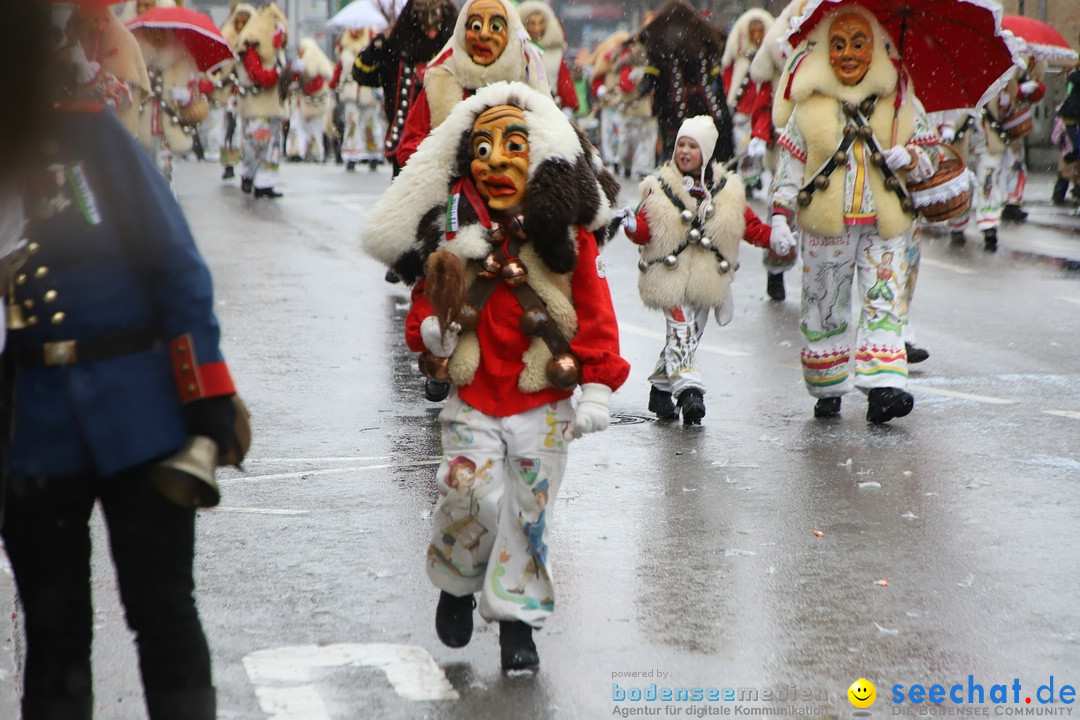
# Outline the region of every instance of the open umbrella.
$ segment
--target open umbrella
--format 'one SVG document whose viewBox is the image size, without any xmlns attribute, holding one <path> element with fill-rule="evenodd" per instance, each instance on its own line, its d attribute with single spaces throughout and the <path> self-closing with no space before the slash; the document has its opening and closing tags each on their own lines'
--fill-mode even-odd
<svg viewBox="0 0 1080 720">
<path fill-rule="evenodd" d="M 353 0 L 330 19 L 327 24 L 331 27 L 356 30 L 368 28 L 375 30 L 381 30 L 387 27 L 392 19 L 397 17 L 407 0 Z"/>
<path fill-rule="evenodd" d="M 801 43 L 824 15 L 842 5 L 854 3 L 863 6 L 874 14 L 895 43 L 897 52 L 915 86 L 919 98 L 927 112 L 981 106 L 1000 91 L 1008 81 L 1010 71 L 1017 63 L 1015 38 L 1001 29 L 1001 6 L 993 0 L 809 0 L 802 14 L 792 20 L 792 28 L 785 38 L 789 51 Z"/>
<path fill-rule="evenodd" d="M 1046 60 L 1054 64 L 1070 65 L 1078 59 L 1078 53 L 1071 49 L 1064 37 L 1052 26 L 1036 19 L 1018 15 L 1005 15 L 1002 19 L 1002 27 L 1024 41 L 1024 53 L 1032 56 L 1038 60 Z"/>
<path fill-rule="evenodd" d="M 224 62 L 235 58 L 233 51 L 211 18 L 205 14 L 186 7 L 155 7 L 128 22 L 127 27 L 134 32 L 141 29 L 167 29 L 172 30 L 189 51 L 200 71 L 210 71 Z"/>
</svg>

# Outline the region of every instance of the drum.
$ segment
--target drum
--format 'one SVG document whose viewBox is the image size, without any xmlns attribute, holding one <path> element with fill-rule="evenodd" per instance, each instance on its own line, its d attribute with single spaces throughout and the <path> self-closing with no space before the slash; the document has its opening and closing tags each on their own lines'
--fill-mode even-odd
<svg viewBox="0 0 1080 720">
<path fill-rule="evenodd" d="M 192 102 L 187 105 L 176 107 L 177 117 L 182 125 L 189 127 L 193 127 L 205 120 L 209 113 L 209 104 L 205 96 L 199 95 Z"/>
<path fill-rule="evenodd" d="M 1009 140 L 1014 140 L 1022 138 L 1032 133 L 1033 129 L 1033 119 L 1031 106 L 1027 106 L 1022 109 L 1015 112 L 1001 119 L 1000 123 L 1002 134 Z"/>
<path fill-rule="evenodd" d="M 920 215 L 928 222 L 940 222 L 962 214 L 970 207 L 971 178 L 969 172 L 956 150 L 950 145 L 943 145 L 953 155 L 941 161 L 935 174 L 924 182 L 908 184 L 908 190 L 911 195 L 915 210 Z"/>
</svg>

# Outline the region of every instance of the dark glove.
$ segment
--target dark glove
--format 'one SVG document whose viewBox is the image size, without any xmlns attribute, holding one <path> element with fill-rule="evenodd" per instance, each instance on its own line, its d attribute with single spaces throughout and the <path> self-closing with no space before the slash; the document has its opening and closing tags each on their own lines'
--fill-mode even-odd
<svg viewBox="0 0 1080 720">
<path fill-rule="evenodd" d="M 245 452 L 236 434 L 236 426 L 237 410 L 232 396 L 218 396 L 192 401 L 184 406 L 186 422 L 189 433 L 193 435 L 201 435 L 212 439 L 217 445 L 219 459 L 235 455 L 238 465 Z"/>
</svg>

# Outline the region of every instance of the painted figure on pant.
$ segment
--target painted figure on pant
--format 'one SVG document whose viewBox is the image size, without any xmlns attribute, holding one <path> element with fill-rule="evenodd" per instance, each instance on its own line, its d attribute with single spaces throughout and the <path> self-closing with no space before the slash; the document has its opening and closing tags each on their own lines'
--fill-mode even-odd
<svg viewBox="0 0 1080 720">
<path fill-rule="evenodd" d="M 890 188 L 931 178 L 941 158 L 940 141 L 907 79 L 901 84 L 889 36 L 871 13 L 854 3 L 826 13 L 791 59 L 785 96 L 793 102 L 790 117 L 778 141 L 780 148 L 772 216 L 774 247 L 779 235 L 793 239 L 792 225 L 800 227 L 803 264 L 803 299 L 800 324 L 805 339 L 801 355 L 805 385 L 816 401 L 815 417 L 837 417 L 842 396 L 854 388 L 868 393 L 867 421 L 881 423 L 909 414 L 915 402 L 906 389 L 908 362 L 901 334 L 907 304 L 903 289 L 908 245 L 914 225 L 913 206 Z M 852 280 L 838 277 L 840 265 L 855 276 L 860 312 L 853 343 L 848 332 L 852 306 L 846 288 Z"/>
<path fill-rule="evenodd" d="M 618 331 L 596 235 L 603 239 L 618 186 L 584 138 L 558 108 L 547 89 L 502 82 L 479 88 L 473 97 L 460 101 L 424 141 L 372 212 L 361 236 L 366 250 L 413 282 L 420 275 L 406 322 L 406 340 L 427 375 L 451 381 L 452 391 L 441 414 L 443 460 L 436 474 L 439 492 L 427 561 L 428 578 L 440 590 L 435 629 L 444 644 L 457 648 L 470 642 L 477 594 L 480 617 L 498 623 L 503 670 L 536 670 L 540 663 L 531 632 L 549 620 L 557 597 L 547 545 L 570 444 L 581 435 L 605 429 L 610 421 L 610 394 L 626 380 L 630 365 L 619 356 Z M 575 406 L 571 398 L 579 385 L 582 393 Z"/>
</svg>

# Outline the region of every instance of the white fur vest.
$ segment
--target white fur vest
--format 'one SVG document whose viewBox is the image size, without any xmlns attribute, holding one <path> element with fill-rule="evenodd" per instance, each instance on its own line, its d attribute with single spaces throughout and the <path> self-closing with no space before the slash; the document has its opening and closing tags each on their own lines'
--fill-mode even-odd
<svg viewBox="0 0 1080 720">
<path fill-rule="evenodd" d="M 737 267 L 739 246 L 745 231 L 745 193 L 738 175 L 732 172 L 722 176 L 720 166 L 714 166 L 716 185 L 725 184 L 713 197 L 713 215 L 705 218 L 700 231 L 729 263 L 727 271 L 721 270 L 721 260 L 713 251 L 693 241 L 678 254 L 674 265 L 669 265 L 663 260 L 672 255 L 687 241 L 692 224 L 682 218 L 680 209 L 675 206 L 664 192 L 662 181 L 692 214 L 697 215 L 700 203 L 684 187 L 682 174 L 670 162 L 660 167 L 659 175 L 646 177 L 640 185 L 644 200 L 644 209 L 651 236 L 650 241 L 642 247 L 638 286 L 641 298 L 649 308 L 668 309 L 677 305 L 689 305 L 697 307 L 713 307 L 721 305 L 726 298 Z"/>
</svg>

